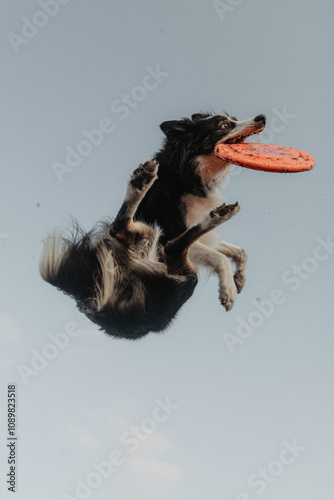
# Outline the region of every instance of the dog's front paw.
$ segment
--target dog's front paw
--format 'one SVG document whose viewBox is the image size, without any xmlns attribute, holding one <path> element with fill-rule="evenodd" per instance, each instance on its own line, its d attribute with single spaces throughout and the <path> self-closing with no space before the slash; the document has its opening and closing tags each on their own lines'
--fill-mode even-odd
<svg viewBox="0 0 334 500">
<path fill-rule="evenodd" d="M 235 285 L 227 288 L 220 288 L 219 293 L 219 298 L 222 305 L 226 310 L 226 311 L 230 311 L 232 308 L 236 299 L 236 289 Z"/>
<path fill-rule="evenodd" d="M 238 202 L 234 204 L 226 205 L 225 203 L 222 205 L 216 208 L 209 213 L 210 217 L 215 220 L 220 224 L 228 220 L 234 216 L 240 209 Z"/>
<path fill-rule="evenodd" d="M 158 165 L 159 167 L 157 160 L 152 159 L 142 164 L 140 164 L 138 168 L 132 174 L 130 182 L 131 186 L 135 188 L 140 191 L 144 189 L 148 189 L 153 183 L 157 177 Z"/>
</svg>

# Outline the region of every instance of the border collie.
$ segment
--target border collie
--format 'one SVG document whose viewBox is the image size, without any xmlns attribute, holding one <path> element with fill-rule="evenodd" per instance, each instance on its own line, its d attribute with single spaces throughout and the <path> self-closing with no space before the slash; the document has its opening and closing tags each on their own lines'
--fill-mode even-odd
<svg viewBox="0 0 334 500">
<path fill-rule="evenodd" d="M 240 292 L 245 283 L 247 255 L 241 248 L 222 242 L 213 230 L 219 225 L 233 217 L 239 210 L 238 203 L 226 206 L 217 188 L 230 170 L 230 165 L 215 157 L 213 151 L 216 144 L 223 142 L 231 143 L 244 141 L 247 136 L 260 132 L 265 126 L 265 115 L 241 122 L 224 115 L 195 114 L 192 118 L 161 123 L 161 128 L 166 136 L 165 143 L 154 159 L 140 165 L 132 174 L 123 203 L 114 221 L 103 221 L 86 234 L 76 223 L 69 235 L 56 232 L 47 238 L 40 261 L 40 272 L 43 279 L 74 298 L 80 311 L 107 333 L 115 337 L 137 339 L 151 332 L 161 332 L 168 327 L 181 307 L 191 296 L 197 283 L 196 267 L 205 266 L 217 274 L 219 279 L 219 296 L 222 304 L 227 310 L 231 309 L 235 300 L 236 291 Z M 233 278 L 229 257 L 236 265 L 236 272 Z"/>
</svg>

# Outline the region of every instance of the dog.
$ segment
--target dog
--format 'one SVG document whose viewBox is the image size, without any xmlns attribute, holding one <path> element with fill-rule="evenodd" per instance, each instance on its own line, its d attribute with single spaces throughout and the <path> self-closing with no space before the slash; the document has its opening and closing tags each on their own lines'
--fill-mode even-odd
<svg viewBox="0 0 334 500">
<path fill-rule="evenodd" d="M 239 204 L 226 205 L 217 189 L 230 170 L 230 165 L 215 157 L 213 151 L 216 144 L 223 142 L 242 142 L 246 137 L 262 130 L 266 124 L 264 114 L 243 122 L 224 115 L 194 114 L 190 119 L 162 122 L 161 128 L 166 137 L 162 148 L 153 159 L 139 166 L 131 176 L 123 203 L 114 221 L 105 220 L 97 224 L 90 232 L 85 233 L 76 222 L 68 236 L 56 231 L 46 239 L 40 262 L 40 273 L 43 279 L 75 299 L 78 309 L 106 333 L 119 338 L 137 339 L 151 332 L 162 332 L 169 326 L 182 306 L 192 295 L 197 283 L 197 266 L 207 266 L 219 276 L 219 296 L 222 304 L 227 310 L 231 309 L 235 300 L 236 291 L 241 292 L 246 278 L 246 253 L 241 248 L 222 242 L 213 230 L 239 212 Z M 229 257 L 236 265 L 236 272 L 233 278 Z"/>
</svg>

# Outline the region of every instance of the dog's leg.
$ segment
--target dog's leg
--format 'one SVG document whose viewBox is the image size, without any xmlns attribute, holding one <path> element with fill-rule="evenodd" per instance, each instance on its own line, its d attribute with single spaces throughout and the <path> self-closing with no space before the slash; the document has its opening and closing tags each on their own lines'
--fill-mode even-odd
<svg viewBox="0 0 334 500">
<path fill-rule="evenodd" d="M 237 204 L 226 206 L 225 204 L 215 209 L 205 216 L 200 223 L 190 228 L 177 238 L 167 243 L 165 247 L 165 251 L 168 267 L 168 271 L 173 274 L 184 274 L 195 271 L 192 264 L 207 265 L 218 274 L 220 286 L 219 289 L 219 296 L 222 304 L 228 311 L 232 308 L 235 300 L 236 292 L 236 287 L 234 282 L 230 263 L 227 257 L 197 241 L 202 236 L 235 215 L 239 210 L 239 205 Z M 190 261 L 189 258 L 189 250 L 190 252 Z"/>
<path fill-rule="evenodd" d="M 208 234 L 200 238 L 200 241 L 209 247 L 219 252 L 232 260 L 236 266 L 236 270 L 234 276 L 235 283 L 237 288 L 237 292 L 240 293 L 243 288 L 245 284 L 246 278 L 247 254 L 243 249 L 235 245 L 222 241 L 216 232 L 213 231 Z"/>
<path fill-rule="evenodd" d="M 191 261 L 195 266 L 206 267 L 218 275 L 219 283 L 219 298 L 221 303 L 227 311 L 231 310 L 235 302 L 237 289 L 233 276 L 230 260 L 226 256 L 215 250 L 200 242 L 196 242 L 190 249 L 189 257 Z"/>
<path fill-rule="evenodd" d="M 139 166 L 133 173 L 128 184 L 127 191 L 123 203 L 111 227 L 111 235 L 128 230 L 132 230 L 134 225 L 133 218 L 136 211 L 140 203 L 149 189 L 157 178 L 158 164 L 154 159 L 152 159 Z"/>
<path fill-rule="evenodd" d="M 246 276 L 247 258 L 248 260 L 247 254 L 243 249 L 235 245 L 221 241 L 217 249 L 221 253 L 232 260 L 235 264 L 236 268 L 236 271 L 234 275 L 234 280 L 237 288 L 237 292 L 240 293 L 245 285 L 246 280 Z"/>
</svg>

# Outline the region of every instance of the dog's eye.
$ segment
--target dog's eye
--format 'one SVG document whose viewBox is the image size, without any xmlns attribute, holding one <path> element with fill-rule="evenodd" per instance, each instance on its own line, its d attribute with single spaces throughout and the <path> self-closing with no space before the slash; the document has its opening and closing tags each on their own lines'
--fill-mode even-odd
<svg viewBox="0 0 334 500">
<path fill-rule="evenodd" d="M 224 122 L 222 123 L 220 128 L 224 130 L 228 130 L 230 127 L 230 123 L 228 122 Z"/>
</svg>

